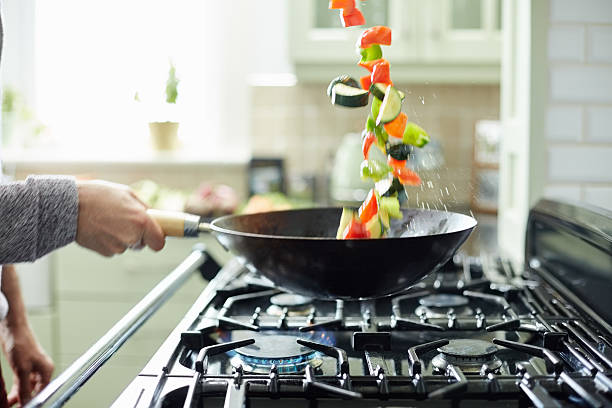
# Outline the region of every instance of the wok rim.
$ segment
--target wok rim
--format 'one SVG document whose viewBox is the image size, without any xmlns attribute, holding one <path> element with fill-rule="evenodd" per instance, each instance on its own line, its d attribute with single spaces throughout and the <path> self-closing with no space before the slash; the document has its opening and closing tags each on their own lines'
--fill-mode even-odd
<svg viewBox="0 0 612 408">
<path fill-rule="evenodd" d="M 252 216 L 266 214 L 283 214 L 301 211 L 330 210 L 340 210 L 344 207 L 313 207 L 311 208 L 305 208 L 273 211 L 248 214 L 234 214 L 222 216 L 215 219 L 210 223 L 211 230 L 215 233 L 228 235 L 264 239 L 271 239 L 293 241 L 303 240 L 308 241 L 318 241 L 341 242 L 352 241 L 369 242 L 387 240 L 398 240 L 417 239 L 427 237 L 434 237 L 463 232 L 474 229 L 478 225 L 478 221 L 473 217 L 466 214 L 448 211 L 435 210 L 416 208 L 408 208 L 400 209 L 403 211 L 416 211 L 420 213 L 446 213 L 455 216 L 461 216 L 467 219 L 471 225 L 460 229 L 440 233 L 405 237 L 371 238 L 362 238 L 340 239 L 329 237 L 288 236 L 264 234 L 259 234 L 251 232 L 243 232 L 220 227 L 216 223 L 229 219 L 244 216 Z"/>
</svg>

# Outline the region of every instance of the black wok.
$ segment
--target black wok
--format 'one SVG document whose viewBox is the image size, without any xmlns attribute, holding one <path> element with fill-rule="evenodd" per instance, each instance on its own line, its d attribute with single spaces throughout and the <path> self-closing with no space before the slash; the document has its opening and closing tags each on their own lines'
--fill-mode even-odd
<svg viewBox="0 0 612 408">
<path fill-rule="evenodd" d="M 393 220 L 388 238 L 339 240 L 335 238 L 342 208 L 313 208 L 219 217 L 209 224 L 196 224 L 193 218 L 178 226 L 172 221 L 172 217 L 153 210 L 149 211 L 160 223 L 168 235 L 197 235 L 198 231 L 211 231 L 222 245 L 250 268 L 255 269 L 279 287 L 295 293 L 320 299 L 363 299 L 381 297 L 402 292 L 447 262 L 469 235 L 477 223 L 475 219 L 466 215 L 451 212 L 417 209 L 403 210 L 403 219 Z"/>
</svg>

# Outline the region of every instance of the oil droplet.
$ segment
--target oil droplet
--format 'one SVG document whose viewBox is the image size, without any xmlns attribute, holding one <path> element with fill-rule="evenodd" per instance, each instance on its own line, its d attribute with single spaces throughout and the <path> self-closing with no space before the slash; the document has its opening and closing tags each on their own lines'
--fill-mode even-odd
<svg viewBox="0 0 612 408">
<path fill-rule="evenodd" d="M 452 185 L 455 191 L 457 191 L 457 188 L 453 182 Z"/>
<path fill-rule="evenodd" d="M 425 104 L 425 101 L 423 96 L 419 96 L 418 98 L 423 105 Z"/>
<path fill-rule="evenodd" d="M 469 210 L 471 216 L 474 218 L 475 218 L 475 217 L 471 209 L 470 208 L 470 212 Z"/>
<path fill-rule="evenodd" d="M 430 210 L 430 206 L 428 202 L 427 203 L 427 209 Z"/>
<path fill-rule="evenodd" d="M 433 189 L 434 187 L 432 182 L 430 180 L 429 182 L 428 180 L 427 185 L 430 189 Z"/>
<path fill-rule="evenodd" d="M 446 192 L 447 196 L 451 195 L 449 193 L 448 187 L 445 187 Z"/>
<path fill-rule="evenodd" d="M 447 206 L 443 204 L 444 209 L 447 213 L 448 211 Z"/>
</svg>

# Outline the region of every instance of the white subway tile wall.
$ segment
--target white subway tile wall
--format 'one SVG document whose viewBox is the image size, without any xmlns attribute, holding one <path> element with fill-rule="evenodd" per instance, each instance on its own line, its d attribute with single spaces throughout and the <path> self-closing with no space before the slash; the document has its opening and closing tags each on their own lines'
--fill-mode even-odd
<svg viewBox="0 0 612 408">
<path fill-rule="evenodd" d="M 548 47 L 549 83 L 549 100 L 547 110 L 548 182 L 545 192 L 546 196 L 582 201 L 612 210 L 612 108 L 612 0 L 549 0 L 550 12 Z"/>
<path fill-rule="evenodd" d="M 550 106 L 548 109 L 546 126 L 548 140 L 571 141 L 579 141 L 581 138 L 583 122 L 582 118 L 583 114 L 583 110 L 582 106 L 576 105 L 571 106 Z"/>
<path fill-rule="evenodd" d="M 584 60 L 585 50 L 584 51 L 585 39 L 585 29 L 584 25 L 573 25 L 571 26 L 565 26 L 553 27 L 550 29 L 549 36 L 548 49 L 549 53 L 548 56 L 551 61 L 570 61 L 579 62 Z"/>
<path fill-rule="evenodd" d="M 327 84 L 299 84 L 293 87 L 254 87 L 252 91 L 253 102 L 252 121 L 252 147 L 254 156 L 277 156 L 285 159 L 288 177 L 311 175 L 317 178 L 320 188 L 325 188 L 325 178 L 329 175 L 336 150 L 344 135 L 348 133 L 362 133 L 370 107 L 358 108 L 345 108 L 331 105 L 326 93 Z M 444 153 L 445 163 L 442 168 L 424 175 L 424 179 L 430 178 L 438 188 L 428 188 L 418 189 L 420 202 L 436 202 L 439 188 L 449 187 L 449 200 L 460 207 L 469 205 L 472 192 L 471 179 L 472 173 L 474 128 L 478 119 L 499 119 L 499 85 L 425 85 L 397 84 L 398 88 L 406 92 L 406 98 L 403 107 L 410 120 L 422 125 L 429 133 L 432 139 L 440 143 Z M 327 192 L 319 190 L 319 194 L 324 197 Z"/>
</svg>

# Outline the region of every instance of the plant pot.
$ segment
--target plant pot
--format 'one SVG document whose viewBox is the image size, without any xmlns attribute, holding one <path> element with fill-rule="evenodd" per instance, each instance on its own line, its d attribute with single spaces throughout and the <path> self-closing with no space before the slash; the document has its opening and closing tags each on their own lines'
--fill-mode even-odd
<svg viewBox="0 0 612 408">
<path fill-rule="evenodd" d="M 167 122 L 150 122 L 149 125 L 150 134 L 152 139 L 153 146 L 155 150 L 164 151 L 174 150 L 178 145 L 178 133 L 179 123 L 166 121 Z"/>
</svg>

